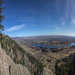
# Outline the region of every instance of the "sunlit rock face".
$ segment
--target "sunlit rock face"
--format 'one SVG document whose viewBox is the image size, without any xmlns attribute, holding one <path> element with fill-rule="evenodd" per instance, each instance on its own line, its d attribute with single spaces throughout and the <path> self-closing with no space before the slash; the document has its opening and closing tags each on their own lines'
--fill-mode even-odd
<svg viewBox="0 0 75 75">
<path fill-rule="evenodd" d="M 1 47 L 1 44 L 0 46 L 0 75 L 30 75 L 29 70 L 28 72 L 27 68 L 19 64 L 15 64 L 11 59 L 5 52 Z"/>
</svg>

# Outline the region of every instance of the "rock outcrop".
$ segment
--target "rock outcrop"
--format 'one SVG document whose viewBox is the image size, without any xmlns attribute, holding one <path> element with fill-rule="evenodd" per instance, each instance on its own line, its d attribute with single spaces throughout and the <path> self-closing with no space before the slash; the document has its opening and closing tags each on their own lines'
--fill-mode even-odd
<svg viewBox="0 0 75 75">
<path fill-rule="evenodd" d="M 30 75 L 30 73 L 27 68 L 23 66 L 20 64 L 15 64 L 10 57 L 6 54 L 5 50 L 1 48 L 1 44 L 0 47 L 0 75 Z"/>
<path fill-rule="evenodd" d="M 8 61 L 9 60 L 9 63 L 7 62 L 5 64 L 7 63 L 8 67 L 5 68 L 8 68 L 10 74 L 9 75 L 13 74 L 13 75 L 25 75 L 25 71 L 27 71 L 27 73 L 28 73 L 28 71 L 30 72 L 31 75 L 42 75 L 43 72 L 43 66 L 41 62 L 35 58 L 33 55 L 24 50 L 23 48 L 20 47 L 19 45 L 13 40 L 10 37 L 2 35 L 2 38 L 0 39 L 1 46 L 2 48 L 1 49 L 2 49 L 2 52 L 6 53 L 4 55 L 6 54 L 7 56 L 6 55 L 4 61 Z M 12 63 L 13 62 L 14 64 L 12 64 L 12 66 L 11 65 L 10 62 Z M 14 67 L 14 70 L 13 70 L 13 67 Z M 29 74 L 26 74 L 26 75 L 29 75 Z M 9 58 L 11 59 L 9 60 Z M 12 60 L 12 62 L 10 60 Z M 23 67 L 21 68 L 21 66 Z M 29 70 L 27 71 L 27 69 Z M 16 74 L 14 74 L 15 72 Z M 8 60 L 5 60 L 8 59 Z M 7 57 L 8 56 L 8 58 Z M 16 69 L 16 68 L 18 68 Z M 25 69 L 26 68 L 26 70 Z M 24 70 L 22 71 L 22 70 Z M 3 57 L 4 58 L 4 57 Z M 21 70 L 20 70 L 21 69 Z M 21 71 L 21 72 L 20 72 Z M 8 73 L 8 72 L 7 72 Z M 7 75 L 8 75 L 8 74 Z"/>
</svg>

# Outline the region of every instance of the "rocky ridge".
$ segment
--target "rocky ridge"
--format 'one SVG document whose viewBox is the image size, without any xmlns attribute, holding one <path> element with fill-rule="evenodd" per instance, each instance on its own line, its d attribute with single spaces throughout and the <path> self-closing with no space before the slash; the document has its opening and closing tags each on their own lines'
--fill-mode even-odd
<svg viewBox="0 0 75 75">
<path fill-rule="evenodd" d="M 0 41 L 2 49 L 6 54 L 6 55 L 10 57 L 10 58 L 14 63 L 14 64 L 18 65 L 19 69 L 20 68 L 22 67 L 19 67 L 19 65 L 20 65 L 27 68 L 31 75 L 36 75 L 34 74 L 38 75 L 42 75 L 43 71 L 43 67 L 42 63 L 38 60 L 31 54 L 27 52 L 23 49 L 13 40 L 7 36 L 3 35 L 2 34 L 2 38 L 0 38 Z M 11 68 L 11 66 L 9 64 L 9 71 L 12 71 L 10 70 Z M 19 74 L 18 75 L 20 74 L 21 75 L 26 75 L 24 74 L 19 73 L 20 71 L 18 72 Z M 16 72 L 17 73 L 17 71 L 15 69 Z M 24 73 L 23 71 L 22 73 Z M 16 74 L 14 74 L 16 75 L 18 74 Z M 18 70 L 18 69 L 17 68 L 17 70 Z M 10 75 L 11 75 L 11 74 L 10 73 Z"/>
<path fill-rule="evenodd" d="M 27 68 L 23 66 L 20 64 L 15 64 L 11 59 L 5 52 L 5 50 L 1 48 L 1 44 L 0 47 L 0 75 L 30 75 L 30 73 Z"/>
</svg>

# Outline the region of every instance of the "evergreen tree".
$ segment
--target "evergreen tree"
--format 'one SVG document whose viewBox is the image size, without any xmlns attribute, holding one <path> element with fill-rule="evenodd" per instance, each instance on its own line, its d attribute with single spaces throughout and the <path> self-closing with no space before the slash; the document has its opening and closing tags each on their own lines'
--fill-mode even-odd
<svg viewBox="0 0 75 75">
<path fill-rule="evenodd" d="M 4 32 L 4 24 L 3 26 L 2 22 L 4 18 L 3 14 L 2 16 L 3 7 L 4 9 L 3 4 L 3 0 L 0 0 L 0 34 L 3 30 Z"/>
</svg>

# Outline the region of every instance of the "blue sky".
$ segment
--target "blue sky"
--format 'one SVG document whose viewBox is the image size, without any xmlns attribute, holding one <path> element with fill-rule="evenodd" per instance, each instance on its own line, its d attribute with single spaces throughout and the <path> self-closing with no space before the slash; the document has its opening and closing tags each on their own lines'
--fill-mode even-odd
<svg viewBox="0 0 75 75">
<path fill-rule="evenodd" d="M 75 36 L 75 13 L 74 15 L 75 11 L 75 0 L 5 0 L 5 3 L 6 9 L 3 11 L 5 16 L 6 16 L 5 21 L 4 19 L 3 23 L 5 27 L 5 29 L 4 33 L 8 35 L 13 37 L 18 36 L 29 36 L 44 35 L 66 35 Z"/>
</svg>

